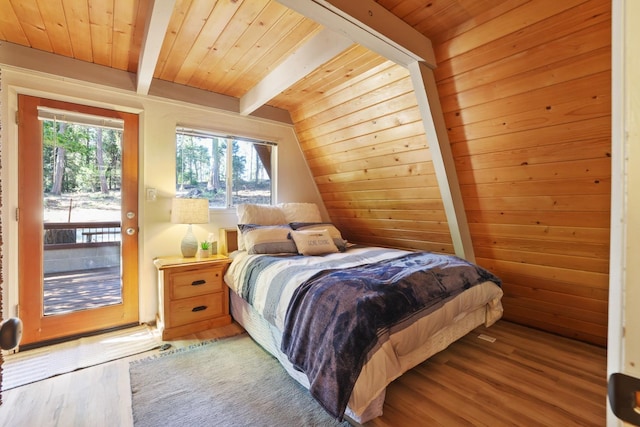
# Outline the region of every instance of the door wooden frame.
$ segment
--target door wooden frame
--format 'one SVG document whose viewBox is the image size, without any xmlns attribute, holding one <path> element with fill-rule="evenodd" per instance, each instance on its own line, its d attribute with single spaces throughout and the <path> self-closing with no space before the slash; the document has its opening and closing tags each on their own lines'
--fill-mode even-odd
<svg viewBox="0 0 640 427">
<path fill-rule="evenodd" d="M 19 302 L 18 313 L 24 324 L 22 343 L 26 345 L 83 334 L 139 322 L 138 251 L 138 144 L 139 131 L 138 115 L 119 111 L 24 95 L 18 95 L 18 102 L 18 258 Z M 39 106 L 120 119 L 124 120 L 124 130 L 122 145 L 121 223 L 122 237 L 121 255 L 122 261 L 122 303 L 93 309 L 57 315 L 44 316 L 42 292 L 43 280 L 43 244 L 44 234 L 42 224 L 43 201 L 42 192 L 21 191 L 27 188 L 42 188 L 43 177 L 42 162 L 42 126 L 37 116 Z M 126 234 L 128 228 L 135 230 L 133 235 Z M 130 219 L 125 212 L 134 212 Z"/>
</svg>

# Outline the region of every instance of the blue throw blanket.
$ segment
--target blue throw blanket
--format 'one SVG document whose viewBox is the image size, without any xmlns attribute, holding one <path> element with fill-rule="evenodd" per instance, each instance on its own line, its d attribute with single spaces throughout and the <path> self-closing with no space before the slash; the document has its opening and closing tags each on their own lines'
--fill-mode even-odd
<svg viewBox="0 0 640 427">
<path fill-rule="evenodd" d="M 447 301 L 471 287 L 486 281 L 492 281 L 500 286 L 500 279 L 484 269 L 454 256 L 418 252 L 368 265 L 336 270 L 326 270 L 311 277 L 296 290 L 287 311 L 281 349 L 287 356 L 295 368 L 305 373 L 309 380 L 311 393 L 332 416 L 342 420 L 351 392 L 370 351 L 376 344 L 379 337 L 387 333 L 390 328 L 410 318 L 418 318 L 433 312 Z"/>
</svg>

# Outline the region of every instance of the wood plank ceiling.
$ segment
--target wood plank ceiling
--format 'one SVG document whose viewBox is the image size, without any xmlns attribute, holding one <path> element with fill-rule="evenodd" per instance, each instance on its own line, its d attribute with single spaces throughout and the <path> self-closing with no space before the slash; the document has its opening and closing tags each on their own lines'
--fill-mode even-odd
<svg viewBox="0 0 640 427">
<path fill-rule="evenodd" d="M 377 0 L 379 4 L 432 41 L 438 66 L 435 75 L 477 261 L 504 278 L 505 318 L 600 345 L 606 344 L 609 239 L 610 159 L 611 3 L 605 0 Z M 349 239 L 372 244 L 454 252 L 431 156 L 408 70 L 354 43 L 332 58 L 314 66 L 307 75 L 265 101 L 269 105 L 289 111 L 304 154 L 331 217 Z M 0 0 L 0 40 L 141 75 L 144 53 L 152 56 L 150 76 L 162 80 L 242 99 L 281 64 L 323 32 L 322 26 L 272 0 L 177 0 L 161 29 L 145 30 L 149 19 L 163 16 L 151 0 Z M 160 47 L 155 55 L 150 47 L 154 42 Z"/>
</svg>

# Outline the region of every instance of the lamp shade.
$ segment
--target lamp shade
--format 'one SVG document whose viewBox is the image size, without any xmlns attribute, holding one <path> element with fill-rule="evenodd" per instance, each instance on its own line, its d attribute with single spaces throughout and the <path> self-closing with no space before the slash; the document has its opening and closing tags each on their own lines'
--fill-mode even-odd
<svg viewBox="0 0 640 427">
<path fill-rule="evenodd" d="M 183 224 L 201 224 L 209 222 L 209 203 L 208 199 L 199 198 L 188 199 L 190 198 L 175 198 L 172 200 L 171 221 L 172 223 Z"/>
</svg>

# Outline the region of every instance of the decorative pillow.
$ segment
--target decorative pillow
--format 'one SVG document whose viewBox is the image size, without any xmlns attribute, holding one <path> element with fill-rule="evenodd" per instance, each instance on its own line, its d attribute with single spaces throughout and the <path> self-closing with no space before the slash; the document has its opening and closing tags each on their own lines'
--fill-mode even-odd
<svg viewBox="0 0 640 427">
<path fill-rule="evenodd" d="M 338 252 L 338 249 L 334 243 L 333 240 L 326 229 L 320 230 L 300 230 L 298 231 L 292 230 L 291 235 L 297 247 L 298 253 L 306 256 L 313 255 L 320 255 Z"/>
<path fill-rule="evenodd" d="M 275 254 L 288 253 L 297 254 L 298 252 L 295 243 L 289 237 L 289 233 L 293 230 L 287 225 L 272 225 L 268 226 L 253 224 L 239 224 L 238 227 L 243 237 L 247 252 L 250 254 Z"/>
<path fill-rule="evenodd" d="M 306 222 L 295 222 L 289 224 L 293 230 L 322 230 L 324 229 L 328 231 L 334 243 L 340 252 L 344 252 L 347 247 L 347 241 L 343 239 L 341 233 L 334 225 L 330 223 Z"/>
<path fill-rule="evenodd" d="M 314 203 L 297 203 L 292 202 L 288 203 L 281 203 L 278 205 L 281 209 L 286 220 L 285 223 L 300 222 L 322 222 L 322 218 L 318 206 Z"/>
</svg>

